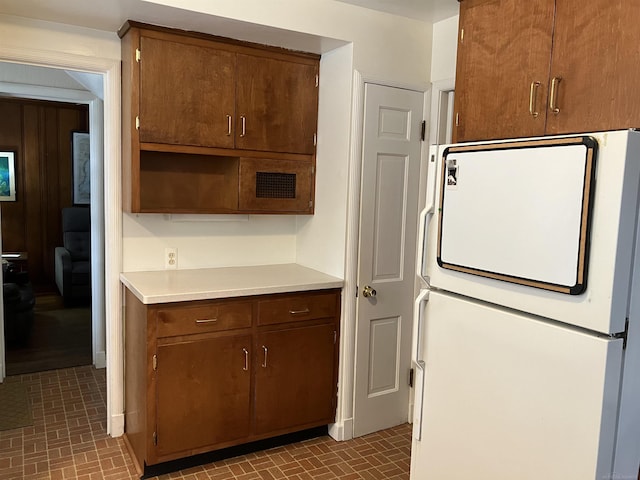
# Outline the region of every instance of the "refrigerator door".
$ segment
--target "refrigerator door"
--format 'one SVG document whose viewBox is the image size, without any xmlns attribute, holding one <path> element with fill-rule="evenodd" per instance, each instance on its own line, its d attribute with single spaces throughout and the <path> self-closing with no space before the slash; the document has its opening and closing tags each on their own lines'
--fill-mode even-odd
<svg viewBox="0 0 640 480">
<path fill-rule="evenodd" d="M 622 359 L 622 340 L 587 334 L 582 330 L 565 328 L 539 319 L 432 291 L 423 307 L 421 352 L 417 359 L 425 364 L 421 405 L 421 438 L 413 440 L 411 480 L 463 480 L 472 479 L 511 480 L 593 480 L 611 477 Z"/>
<path fill-rule="evenodd" d="M 448 180 L 448 166 L 444 164 L 445 147 L 441 148 L 438 157 L 438 176 L 433 198 L 426 203 L 436 203 L 435 214 L 425 222 L 426 241 L 421 274 L 430 286 L 607 334 L 622 332 L 625 326 L 637 213 L 638 186 L 640 181 L 640 133 L 631 130 L 580 135 L 593 138 L 598 144 L 594 179 L 581 183 L 580 161 L 565 161 L 563 151 L 548 147 L 526 159 L 524 149 L 512 148 L 506 159 L 479 157 L 476 166 L 472 152 L 454 173 L 456 182 Z M 563 142 L 572 137 L 549 137 L 545 142 Z M 572 179 L 565 188 L 558 176 L 571 175 Z M 588 205 L 585 197 L 587 190 L 591 191 Z M 460 146 L 471 149 L 478 146 L 464 144 Z M 509 158 L 519 167 L 510 166 Z M 513 185 L 509 179 L 516 176 Z"/>
</svg>

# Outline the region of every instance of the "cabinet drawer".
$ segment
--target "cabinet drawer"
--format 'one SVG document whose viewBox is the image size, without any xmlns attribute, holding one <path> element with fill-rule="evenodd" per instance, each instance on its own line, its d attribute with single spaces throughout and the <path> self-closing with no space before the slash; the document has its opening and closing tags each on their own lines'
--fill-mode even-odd
<svg viewBox="0 0 640 480">
<path fill-rule="evenodd" d="M 252 319 L 252 307 L 250 303 L 222 303 L 218 304 L 206 304 L 198 306 L 158 310 L 157 318 L 157 336 L 162 337 L 192 334 L 251 327 Z"/>
<path fill-rule="evenodd" d="M 323 294 L 307 295 L 303 294 L 284 298 L 260 301 L 258 304 L 258 325 L 267 325 L 292 322 L 314 319 L 336 317 L 336 293 L 327 293 Z"/>
</svg>

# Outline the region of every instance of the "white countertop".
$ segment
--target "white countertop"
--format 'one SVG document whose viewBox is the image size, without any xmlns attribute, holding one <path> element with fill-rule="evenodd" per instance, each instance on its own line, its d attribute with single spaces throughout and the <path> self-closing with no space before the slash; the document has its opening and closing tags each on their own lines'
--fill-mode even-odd
<svg viewBox="0 0 640 480">
<path fill-rule="evenodd" d="M 344 280 L 296 264 L 271 265 L 181 270 L 169 270 L 120 273 L 120 280 L 143 304 L 151 304 L 244 296 L 335 288 L 343 288 Z"/>
</svg>

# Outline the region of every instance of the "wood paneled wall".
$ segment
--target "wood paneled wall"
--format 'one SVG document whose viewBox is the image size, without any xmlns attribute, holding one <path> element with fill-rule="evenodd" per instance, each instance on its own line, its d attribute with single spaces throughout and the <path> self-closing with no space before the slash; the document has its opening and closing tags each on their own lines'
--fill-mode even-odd
<svg viewBox="0 0 640 480">
<path fill-rule="evenodd" d="M 54 274 L 54 248 L 62 245 L 61 218 L 61 208 L 72 205 L 71 131 L 88 131 L 88 106 L 71 104 L 19 99 L 0 99 L 0 149 L 14 151 L 16 155 L 16 202 L 0 202 L 2 235 L 2 248 L 4 252 L 27 252 L 30 277 L 34 285 L 42 290 L 55 289 Z"/>
</svg>

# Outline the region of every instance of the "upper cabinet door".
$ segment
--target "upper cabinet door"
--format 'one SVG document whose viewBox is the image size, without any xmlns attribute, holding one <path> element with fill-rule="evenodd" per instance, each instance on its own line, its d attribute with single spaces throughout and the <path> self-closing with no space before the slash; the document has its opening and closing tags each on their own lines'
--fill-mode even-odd
<svg viewBox="0 0 640 480">
<path fill-rule="evenodd" d="M 623 129 L 640 126 L 640 97 L 637 93 L 637 80 L 640 76 L 640 62 L 638 58 L 638 45 L 640 37 L 637 24 L 640 17 L 640 2 L 627 0 L 565 0 L 557 2 L 556 19 L 552 57 L 551 78 L 556 78 L 557 85 L 555 98 L 550 98 L 557 110 L 547 112 L 547 134 L 553 134 Z"/>
<path fill-rule="evenodd" d="M 140 142 L 234 148 L 233 126 L 235 89 L 235 54 L 195 43 L 184 43 L 142 35 L 140 42 L 141 58 L 140 63 Z"/>
<path fill-rule="evenodd" d="M 549 71 L 549 57 L 552 45 L 554 0 L 466 0 L 460 3 L 460 26 L 458 42 L 455 107 L 454 142 L 542 135 L 545 130 L 545 118 Z"/>
<path fill-rule="evenodd" d="M 238 53 L 237 57 L 236 124 L 236 148 L 242 149 L 277 152 L 311 154 L 315 153 L 314 138 L 317 122 L 318 92 L 316 77 L 318 73 L 318 61 L 311 61 L 300 63 Z"/>
</svg>

